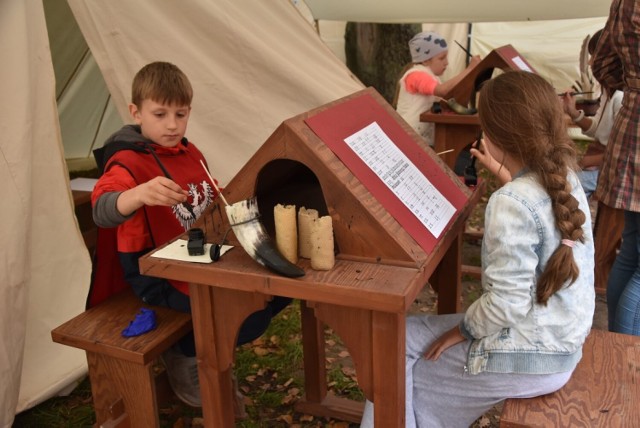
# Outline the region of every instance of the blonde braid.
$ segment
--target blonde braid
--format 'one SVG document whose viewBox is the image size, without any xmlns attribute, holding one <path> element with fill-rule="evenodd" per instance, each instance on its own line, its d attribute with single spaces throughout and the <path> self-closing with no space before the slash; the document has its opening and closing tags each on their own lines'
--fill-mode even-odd
<svg viewBox="0 0 640 428">
<path fill-rule="evenodd" d="M 510 71 L 486 81 L 481 90 L 479 105 L 479 117 L 483 129 L 495 145 L 515 159 L 520 160 L 531 172 L 535 173 L 550 196 L 555 222 L 562 240 L 579 241 L 584 240 L 582 226 L 586 220 L 586 214 L 580 210 L 578 201 L 571 193 L 571 186 L 567 179 L 570 170 L 577 170 L 575 145 L 568 136 L 562 108 L 553 87 L 540 76 L 532 73 L 517 71 Z M 552 295 L 566 284 L 575 282 L 579 274 L 571 246 L 560 244 L 550 258 L 536 286 L 538 304 L 545 304 Z"/>
<path fill-rule="evenodd" d="M 545 156 L 538 164 L 539 170 L 535 171 L 540 178 L 542 184 L 550 195 L 555 221 L 562 239 L 567 239 L 571 241 L 583 241 L 583 232 L 582 226 L 586 220 L 584 212 L 580 210 L 578 201 L 571 193 L 571 187 L 566 177 L 569 171 L 567 165 L 567 155 L 574 150 L 569 149 L 560 141 L 556 141 L 549 156 Z M 548 261 L 542 274 L 537 282 L 537 302 L 543 304 L 568 281 L 572 283 L 578 278 L 579 270 L 574 260 L 572 248 L 566 245 L 560 244 Z"/>
</svg>

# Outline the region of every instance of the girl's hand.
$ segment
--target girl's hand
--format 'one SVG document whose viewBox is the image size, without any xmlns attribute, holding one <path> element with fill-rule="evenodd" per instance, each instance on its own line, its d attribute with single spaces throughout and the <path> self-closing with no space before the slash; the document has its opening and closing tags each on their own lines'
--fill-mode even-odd
<svg viewBox="0 0 640 428">
<path fill-rule="evenodd" d="M 470 150 L 471 155 L 477 158 L 480 163 L 499 179 L 502 184 L 504 184 L 510 181 L 512 177 L 507 169 L 491 155 L 490 151 L 486 147 L 485 139 L 483 138 L 478 142 L 474 142 Z"/>
<path fill-rule="evenodd" d="M 466 340 L 466 338 L 461 334 L 458 326 L 456 326 L 450 330 L 433 342 L 427 350 L 424 355 L 425 359 L 430 360 L 437 360 L 444 351 L 453 346 Z"/>
<path fill-rule="evenodd" d="M 564 112 L 569 115 L 572 119 L 578 116 L 579 113 L 575 106 L 575 99 L 572 93 L 572 89 L 571 88 L 561 94 L 561 100 Z"/>
</svg>

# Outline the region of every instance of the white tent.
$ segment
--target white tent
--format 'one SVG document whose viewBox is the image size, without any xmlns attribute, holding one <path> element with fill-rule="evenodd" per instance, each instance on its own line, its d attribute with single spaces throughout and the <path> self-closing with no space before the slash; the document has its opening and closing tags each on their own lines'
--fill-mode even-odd
<svg viewBox="0 0 640 428">
<path fill-rule="evenodd" d="M 437 1 L 413 0 L 379 1 L 363 0 L 306 0 L 306 4 L 312 9 L 313 16 L 317 19 L 365 22 L 404 23 L 409 22 L 440 22 L 449 23 L 464 22 L 534 21 L 584 18 L 608 16 L 610 1 L 604 0 L 567 0 L 560 2 L 556 0 L 539 0 L 535 2 L 516 2 L 512 0 L 459 0 Z"/>
<path fill-rule="evenodd" d="M 342 2 L 309 1 L 305 2 L 292 0 L 310 24 L 315 26 L 321 39 L 340 60 L 345 63 L 344 34 L 346 22 L 332 20 L 339 17 L 357 21 L 406 22 L 430 19 L 422 28 L 441 32 L 453 47 L 449 55 L 450 65 L 444 76 L 446 80 L 464 67 L 465 54 L 453 44 L 454 40 L 466 46 L 469 40 L 472 53 L 484 56 L 494 48 L 510 43 L 545 77 L 559 89 L 568 88 L 579 76 L 577 57 L 582 41 L 587 34 L 592 34 L 603 25 L 608 5 L 602 0 L 586 2 L 577 10 L 567 7 L 555 8 L 551 15 L 548 8 L 528 5 L 515 11 L 505 8 L 500 1 L 471 3 L 458 10 L 448 5 L 443 10 L 424 7 L 421 2 L 406 0 L 390 8 L 390 2 L 377 2 L 369 7 L 363 7 L 369 0 Z M 65 0 L 46 0 L 44 4 L 56 81 L 56 92 L 65 157 L 69 168 L 73 171 L 94 168 L 92 150 L 101 146 L 106 137 L 127 119 L 120 116 L 107 88 L 100 70 Z M 494 22 L 503 16 L 527 22 Z M 507 10 L 509 15 L 494 13 L 487 15 L 486 10 Z M 482 8 L 484 13 L 478 13 L 475 8 Z M 469 18 L 474 22 L 472 27 L 468 23 Z M 553 21 L 543 20 L 552 16 Z M 451 23 L 461 20 L 466 22 Z"/>
<path fill-rule="evenodd" d="M 75 220 L 59 127 L 65 124 L 65 138 L 75 132 L 88 142 L 99 141 L 108 128 L 126 119 L 131 77 L 142 65 L 158 59 L 176 63 L 190 78 L 196 92 L 187 136 L 202 149 L 214 174 L 224 185 L 284 119 L 361 89 L 361 85 L 324 43 L 290 0 L 196 0 L 186 1 L 67 0 L 109 91 L 91 85 L 92 77 L 76 91 L 86 98 L 98 98 L 101 108 L 78 107 L 60 85 L 71 77 L 96 76 L 85 47 L 68 40 L 49 44 L 42 0 L 7 0 L 0 2 L 0 50 L 4 63 L 0 85 L 4 99 L 0 114 L 0 176 L 5 184 L 0 192 L 4 205 L 1 234 L 4 245 L 0 253 L 0 329 L 3 338 L 0 347 L 0 427 L 10 427 L 15 413 L 39 403 L 83 375 L 86 365 L 83 352 L 50 342 L 50 330 L 83 309 L 90 273 L 90 261 Z M 47 16 L 62 30 L 73 24 L 64 13 L 49 9 L 56 0 L 46 0 Z M 68 45 L 69 60 L 57 64 L 55 78 L 51 53 Z M 572 0 L 554 5 L 555 9 L 583 11 L 585 1 Z M 83 117 L 80 125 L 66 125 L 67 115 Z M 86 156 L 87 148 L 76 148 L 73 156 Z M 372 0 L 366 4 L 369 9 L 380 3 Z M 591 17 L 607 15 L 604 8 Z M 65 70 L 73 61 L 82 65 Z M 474 21 L 468 15 L 457 22 Z M 113 108 L 108 107 L 107 98 L 112 97 Z"/>
</svg>

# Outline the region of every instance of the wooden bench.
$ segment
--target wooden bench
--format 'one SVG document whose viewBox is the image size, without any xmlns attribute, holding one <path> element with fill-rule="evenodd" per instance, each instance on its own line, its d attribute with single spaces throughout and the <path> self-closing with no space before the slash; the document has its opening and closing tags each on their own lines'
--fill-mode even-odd
<svg viewBox="0 0 640 428">
<path fill-rule="evenodd" d="M 191 315 L 166 308 L 146 305 L 128 289 L 93 307 L 54 329 L 51 333 L 54 342 L 86 350 L 97 427 L 140 427 L 159 426 L 158 408 L 156 392 L 156 381 L 153 370 L 152 363 L 166 350 L 192 329 Z M 126 338 L 121 335 L 122 330 L 127 327 L 142 307 L 148 307 L 156 312 L 157 328 L 138 337 Z"/>
<path fill-rule="evenodd" d="M 640 427 L 640 341 L 640 337 L 614 333 L 593 329 L 588 337 L 583 349 L 583 356 L 569 382 L 561 389 L 554 393 L 530 399 L 509 399 L 505 401 L 499 426 L 512 428 L 535 427 Z"/>
</svg>

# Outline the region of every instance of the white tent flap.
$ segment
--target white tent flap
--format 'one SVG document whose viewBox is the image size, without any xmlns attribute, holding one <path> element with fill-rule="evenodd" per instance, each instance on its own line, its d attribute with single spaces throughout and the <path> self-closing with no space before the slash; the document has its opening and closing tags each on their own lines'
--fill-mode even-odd
<svg viewBox="0 0 640 428">
<path fill-rule="evenodd" d="M 321 41 L 314 30 L 289 1 L 259 2 L 215 1 L 165 2 L 161 8 L 154 2 L 69 0 L 69 4 L 104 76 L 115 103 L 124 120 L 128 121 L 128 106 L 131 81 L 138 69 L 149 62 L 159 60 L 172 62 L 181 68 L 191 80 L 195 93 L 187 137 L 204 152 L 214 176 L 223 184 L 227 183 L 281 122 L 287 118 L 361 89 L 362 85 L 351 77 L 348 70 Z M 189 24 L 177 32 L 165 30 L 176 25 L 176 15 Z"/>
<path fill-rule="evenodd" d="M 379 1 L 375 0 L 305 0 L 315 19 L 341 21 L 396 23 L 446 22 L 450 23 L 463 22 L 488 22 L 546 20 L 598 17 L 608 16 L 610 2 L 601 0 L 549 0 L 527 1 L 501 0 L 449 0 L 445 1 L 411 0 Z"/>
<path fill-rule="evenodd" d="M 78 377 L 87 365 L 83 351 L 71 349 L 60 352 L 61 346 L 51 342 L 50 330 L 83 310 L 90 277 L 90 261 L 75 220 L 62 149 L 55 100 L 55 83 L 42 2 L 10 0 L 0 2 L 0 54 L 8 67 L 3 67 L 3 77 L 0 81 L 0 92 L 6 97 L 0 107 L 0 127 L 3 137 L 0 141 L 0 177 L 3 183 L 0 193 L 5 208 L 2 212 L 0 285 L 0 329 L 2 336 L 0 351 L 0 426 L 10 426 L 15 412 L 40 402 L 62 387 L 61 383 L 71 371 Z"/>
</svg>

